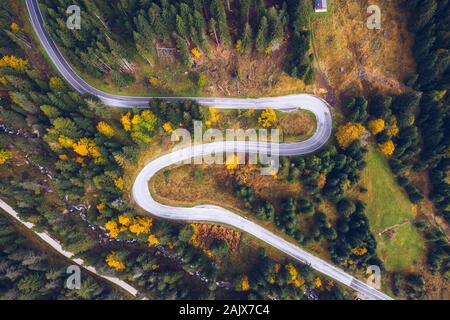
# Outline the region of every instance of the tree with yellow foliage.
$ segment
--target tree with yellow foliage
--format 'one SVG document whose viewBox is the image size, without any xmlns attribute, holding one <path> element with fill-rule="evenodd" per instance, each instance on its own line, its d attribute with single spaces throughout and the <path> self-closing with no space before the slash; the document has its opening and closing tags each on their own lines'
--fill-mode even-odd
<svg viewBox="0 0 450 320">
<path fill-rule="evenodd" d="M 164 131 L 168 133 L 172 133 L 174 131 L 171 123 L 170 122 L 166 122 L 163 126 Z"/>
<path fill-rule="evenodd" d="M 238 166 L 238 164 L 239 160 L 237 155 L 236 154 L 232 154 L 234 155 L 229 159 L 227 157 L 226 165 L 226 169 L 231 172 L 232 171 L 234 171 Z"/>
<path fill-rule="evenodd" d="M 205 74 L 200 74 L 200 76 L 199 74 L 196 82 L 198 87 L 200 88 L 204 88 L 206 87 L 208 83 L 208 79 Z"/>
<path fill-rule="evenodd" d="M 242 53 L 243 51 L 242 40 L 241 39 L 237 40 L 237 41 L 235 45 L 235 48 L 237 52 Z"/>
<path fill-rule="evenodd" d="M 365 132 L 365 128 L 361 125 L 362 124 L 349 122 L 339 127 L 336 134 L 336 138 L 339 145 L 342 149 L 345 149 L 350 146 L 350 144 L 359 139 L 361 135 Z"/>
<path fill-rule="evenodd" d="M 395 146 L 392 140 L 389 140 L 381 144 L 379 144 L 380 151 L 387 157 L 391 157 L 393 154 L 395 150 Z"/>
<path fill-rule="evenodd" d="M 132 118 L 131 123 L 133 126 L 136 126 L 140 124 L 141 120 L 141 116 L 139 114 L 135 114 Z"/>
<path fill-rule="evenodd" d="M 119 271 L 124 270 L 125 268 L 125 264 L 119 260 L 117 259 L 117 255 L 115 252 L 111 252 L 106 258 L 106 260 L 105 260 L 108 266 Z"/>
<path fill-rule="evenodd" d="M 144 110 L 139 114 L 135 114 L 131 120 L 131 131 L 132 131 L 131 135 L 134 140 L 138 142 L 150 143 L 152 139 L 158 119 L 152 111 L 148 110 Z"/>
<path fill-rule="evenodd" d="M 320 289 L 322 286 L 322 282 L 320 278 L 318 276 L 315 280 L 314 278 L 314 284 L 317 289 Z"/>
<path fill-rule="evenodd" d="M 157 118 L 152 111 L 148 110 L 144 110 L 141 114 L 142 119 L 144 120 L 142 124 L 147 130 L 152 131 L 154 130 L 157 120 Z"/>
<path fill-rule="evenodd" d="M 215 108 L 209 108 L 209 116 L 210 114 L 209 120 L 211 125 L 213 125 L 217 123 L 220 120 L 220 116 L 217 109 Z"/>
<path fill-rule="evenodd" d="M 89 154 L 92 158 L 97 159 L 101 157 L 101 154 L 99 149 L 93 140 L 91 140 L 88 146 L 88 148 Z"/>
<path fill-rule="evenodd" d="M 11 31 L 16 32 L 18 32 L 20 29 L 19 25 L 15 22 L 14 22 L 12 23 L 11 23 L 10 27 Z"/>
<path fill-rule="evenodd" d="M 358 256 L 362 256 L 366 254 L 368 251 L 366 247 L 364 246 L 363 246 L 360 248 L 356 247 L 352 249 L 352 253 Z"/>
<path fill-rule="evenodd" d="M 98 132 L 109 138 L 112 138 L 115 134 L 115 132 L 112 126 L 103 121 L 102 121 L 97 124 L 97 128 Z"/>
<path fill-rule="evenodd" d="M 79 164 L 84 167 L 85 165 L 85 159 L 82 157 L 76 157 L 75 160 L 75 162 Z"/>
<path fill-rule="evenodd" d="M 276 112 L 272 109 L 267 109 L 263 111 L 258 119 L 258 123 L 264 128 L 269 128 L 273 126 L 276 122 L 277 121 L 277 117 Z"/>
<path fill-rule="evenodd" d="M 248 291 L 250 288 L 250 284 L 248 276 L 244 275 L 241 280 L 241 290 L 244 291 Z"/>
<path fill-rule="evenodd" d="M 128 132 L 131 130 L 132 123 L 131 122 L 131 113 L 129 112 L 127 113 L 122 115 L 120 119 L 122 125 L 125 131 Z"/>
<path fill-rule="evenodd" d="M 150 76 L 148 80 L 149 83 L 151 87 L 156 88 L 158 88 L 159 87 L 161 83 L 159 79 L 158 78 L 154 76 Z"/>
<path fill-rule="evenodd" d="M 0 149 L 0 165 L 3 165 L 9 162 L 12 158 L 12 152 L 8 151 L 10 150 Z"/>
<path fill-rule="evenodd" d="M 303 278 L 299 275 L 298 271 L 295 266 L 291 263 L 290 263 L 286 265 L 286 269 L 289 273 L 291 277 L 291 283 L 297 288 L 299 288 L 304 285 L 305 282 Z"/>
<path fill-rule="evenodd" d="M 326 174 L 322 174 L 318 177 L 317 181 L 317 185 L 319 188 L 323 188 L 325 186 L 327 179 L 327 178 Z"/>
<path fill-rule="evenodd" d="M 119 223 L 124 226 L 129 227 L 132 223 L 133 219 L 132 218 L 125 215 L 120 215 L 118 218 Z"/>
<path fill-rule="evenodd" d="M 198 238 L 200 231 L 200 229 L 198 224 L 191 224 L 192 230 L 193 228 L 193 233 L 191 238 L 190 240 L 191 244 L 195 247 L 199 247 L 200 245 L 200 241 L 199 243 Z"/>
<path fill-rule="evenodd" d="M 74 151 L 74 152 L 83 157 L 91 156 L 92 158 L 96 159 L 100 157 L 101 155 L 99 150 L 96 144 L 92 139 L 87 138 L 83 138 L 78 141 L 78 142 L 74 143 L 72 147 Z"/>
<path fill-rule="evenodd" d="M 150 247 L 160 244 L 160 243 L 159 239 L 155 238 L 157 237 L 153 235 L 150 235 L 147 240 L 148 244 Z"/>
<path fill-rule="evenodd" d="M 56 91 L 62 90 L 64 87 L 64 83 L 60 78 L 56 77 L 51 77 L 49 84 L 52 89 Z"/>
<path fill-rule="evenodd" d="M 124 181 L 122 177 L 119 177 L 114 180 L 114 184 L 118 190 L 123 191 L 124 189 Z"/>
<path fill-rule="evenodd" d="M 75 143 L 76 142 L 72 139 L 65 136 L 59 136 L 58 139 L 58 141 L 63 148 L 72 148 Z"/>
<path fill-rule="evenodd" d="M 202 55 L 198 48 L 193 48 L 191 51 L 192 55 L 196 58 L 199 59 L 203 56 Z"/>
<path fill-rule="evenodd" d="M 384 119 L 380 119 L 382 118 L 378 119 L 370 120 L 368 124 L 368 127 L 370 131 L 373 135 L 376 135 L 381 132 L 385 129 L 385 123 Z"/>
<path fill-rule="evenodd" d="M 140 217 L 136 218 L 135 218 L 129 228 L 130 232 L 138 236 L 142 234 L 148 234 L 153 224 L 153 220 L 150 218 L 144 217 L 146 218 Z"/>
<path fill-rule="evenodd" d="M 213 252 L 212 251 L 207 249 L 203 249 L 202 252 L 207 255 L 207 256 L 211 258 L 213 256 Z"/>
<path fill-rule="evenodd" d="M 24 59 L 22 59 L 12 55 L 8 56 L 7 54 L 0 59 L 0 67 L 10 67 L 22 72 L 25 71 L 28 65 L 28 61 Z"/>
<path fill-rule="evenodd" d="M 116 221 L 112 220 L 106 223 L 104 227 L 108 232 L 109 236 L 112 238 L 116 238 L 119 236 L 120 232 L 119 226 L 118 225 Z"/>
<path fill-rule="evenodd" d="M 391 116 L 389 129 L 387 130 L 387 134 L 392 137 L 396 137 L 399 133 L 400 130 L 399 129 L 397 121 L 397 119 L 394 115 L 392 116 Z"/>
</svg>

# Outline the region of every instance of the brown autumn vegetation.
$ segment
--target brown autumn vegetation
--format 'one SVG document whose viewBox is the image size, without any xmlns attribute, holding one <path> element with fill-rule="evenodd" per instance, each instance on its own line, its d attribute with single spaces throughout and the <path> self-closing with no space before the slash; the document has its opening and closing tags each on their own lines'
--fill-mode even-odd
<svg viewBox="0 0 450 320">
<path fill-rule="evenodd" d="M 230 250 L 234 252 L 238 249 L 241 239 L 241 233 L 237 231 L 225 227 L 220 225 L 210 224 L 197 224 L 198 230 L 195 241 L 203 247 L 208 248 L 213 240 L 222 240 L 226 241 Z"/>
<path fill-rule="evenodd" d="M 328 81 L 330 85 L 337 94 L 344 93 L 355 95 L 367 94 L 373 92 L 384 94 L 398 94 L 407 89 L 403 84 L 405 79 L 415 72 L 415 64 L 411 51 L 413 44 L 413 36 L 407 31 L 407 14 L 401 7 L 401 1 L 380 0 L 376 4 L 380 7 L 382 20 L 381 30 L 369 30 L 365 24 L 369 16 L 366 12 L 369 5 L 373 4 L 366 0 L 355 1 L 347 0 L 342 0 L 337 4 L 333 5 L 333 13 L 312 21 L 312 27 L 314 34 L 314 47 L 318 63 L 318 69 Z"/>
<path fill-rule="evenodd" d="M 199 64 L 198 71 L 206 75 L 208 82 L 208 86 L 203 90 L 207 94 L 213 96 L 269 96 L 284 95 L 312 90 L 306 86 L 303 81 L 289 76 L 283 70 L 283 65 L 285 61 L 287 53 L 287 43 L 285 42 L 280 48 L 268 55 L 264 54 L 240 54 L 234 49 L 230 49 L 219 46 L 215 48 L 213 53 L 210 58 L 206 57 L 199 60 Z"/>
</svg>

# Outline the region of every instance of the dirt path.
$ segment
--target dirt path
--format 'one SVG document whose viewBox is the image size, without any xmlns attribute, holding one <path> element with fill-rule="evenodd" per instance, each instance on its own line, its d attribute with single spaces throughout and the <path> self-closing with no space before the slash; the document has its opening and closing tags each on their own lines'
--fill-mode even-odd
<svg viewBox="0 0 450 320">
<path fill-rule="evenodd" d="M 386 228 L 379 233 L 379 236 L 383 235 L 383 234 L 391 231 L 397 228 L 407 225 L 411 224 L 411 221 L 409 220 L 407 221 L 406 221 L 402 223 L 396 224 L 392 226 Z"/>
</svg>

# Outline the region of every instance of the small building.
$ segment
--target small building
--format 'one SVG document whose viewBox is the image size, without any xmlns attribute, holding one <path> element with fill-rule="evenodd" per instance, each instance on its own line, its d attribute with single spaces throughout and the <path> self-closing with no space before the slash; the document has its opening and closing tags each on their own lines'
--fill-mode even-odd
<svg viewBox="0 0 450 320">
<path fill-rule="evenodd" d="M 314 8 L 315 12 L 327 12 L 327 0 L 314 0 Z"/>
</svg>

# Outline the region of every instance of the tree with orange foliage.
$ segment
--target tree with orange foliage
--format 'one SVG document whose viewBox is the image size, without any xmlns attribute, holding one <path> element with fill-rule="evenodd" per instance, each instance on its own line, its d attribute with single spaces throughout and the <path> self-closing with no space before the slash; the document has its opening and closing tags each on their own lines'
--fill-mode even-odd
<svg viewBox="0 0 450 320">
<path fill-rule="evenodd" d="M 384 143 L 380 144 L 379 145 L 380 150 L 385 156 L 390 157 L 392 156 L 395 150 L 395 146 L 392 140 L 389 140 Z"/>
<path fill-rule="evenodd" d="M 15 22 L 14 22 L 12 23 L 11 23 L 10 27 L 11 31 L 16 32 L 18 32 L 20 29 L 19 25 Z"/>
<path fill-rule="evenodd" d="M 360 248 L 356 247 L 352 249 L 352 253 L 358 256 L 362 256 L 366 254 L 368 251 L 366 247 L 364 246 L 363 246 Z"/>
<path fill-rule="evenodd" d="M 248 276 L 244 275 L 241 280 L 241 290 L 244 291 L 248 291 L 250 288 L 250 284 Z"/>
<path fill-rule="evenodd" d="M 326 174 L 322 174 L 318 177 L 317 181 L 317 185 L 319 188 L 323 188 L 325 186 L 327 179 L 327 178 Z"/>
<path fill-rule="evenodd" d="M 69 160 L 69 158 L 66 154 L 62 154 L 58 156 L 59 159 L 63 161 L 65 161 Z"/>
<path fill-rule="evenodd" d="M 197 224 L 191 224 L 192 230 L 193 228 L 193 233 L 191 238 L 190 241 L 193 246 L 198 247 L 200 246 L 200 241 L 199 243 L 198 238 L 200 230 L 200 226 Z"/>
</svg>

